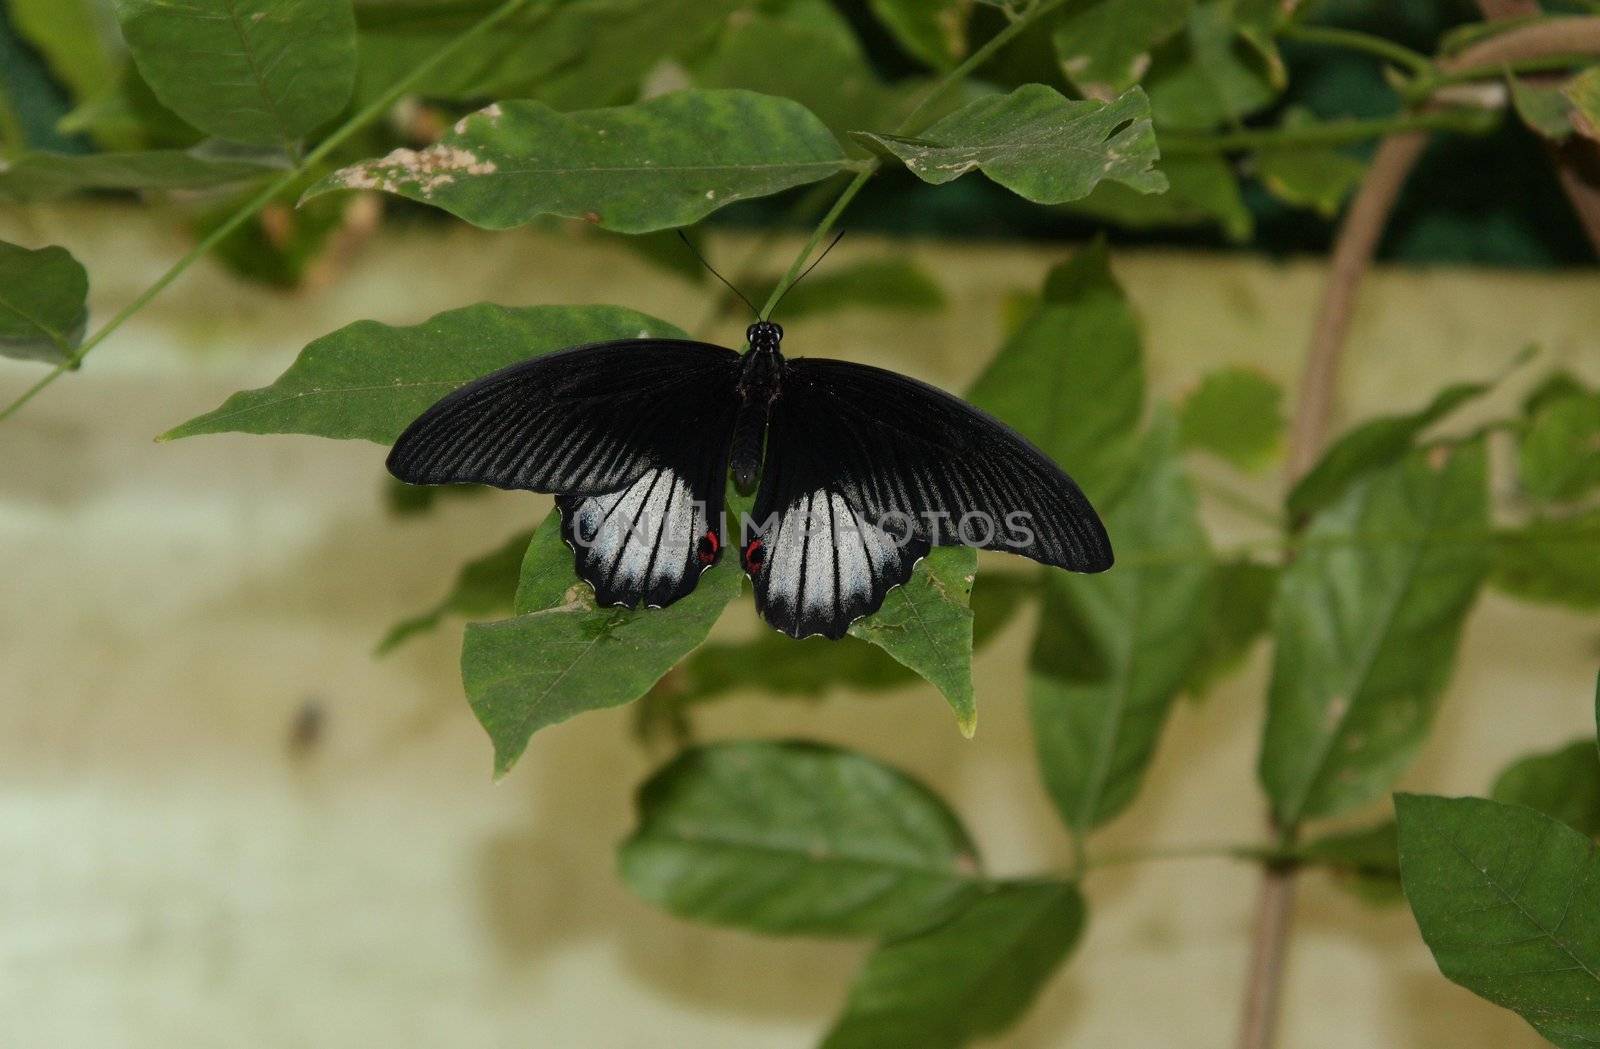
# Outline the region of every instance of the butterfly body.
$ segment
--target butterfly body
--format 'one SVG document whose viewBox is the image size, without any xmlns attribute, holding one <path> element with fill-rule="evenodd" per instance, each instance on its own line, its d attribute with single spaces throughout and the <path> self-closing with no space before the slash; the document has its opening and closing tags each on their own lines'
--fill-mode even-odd
<svg viewBox="0 0 1600 1049">
<path fill-rule="evenodd" d="M 592 585 L 600 605 L 663 607 L 687 595 L 733 542 L 763 618 L 788 635 L 842 637 L 852 622 L 876 610 L 933 546 L 961 544 L 1009 552 L 1073 571 L 1100 572 L 1112 565 L 1111 547 L 1099 518 L 1076 484 L 1043 453 L 1006 425 L 941 390 L 894 372 L 823 358 L 784 358 L 781 327 L 761 320 L 747 330 L 748 353 L 684 340 L 635 339 L 593 344 L 539 357 L 474 380 L 445 397 L 409 426 L 388 457 L 390 472 L 410 484 L 470 483 L 554 493 L 578 575 Z M 752 512 L 724 532 L 724 494 L 730 474 L 739 492 L 756 494 Z"/>
<path fill-rule="evenodd" d="M 743 496 L 753 493 L 762 461 L 767 427 L 773 402 L 781 395 L 782 371 L 784 362 L 781 350 L 782 328 L 770 322 L 757 322 L 747 332 L 748 351 L 743 357 L 737 389 L 740 401 L 730 452 L 730 468 L 736 488 Z"/>
</svg>

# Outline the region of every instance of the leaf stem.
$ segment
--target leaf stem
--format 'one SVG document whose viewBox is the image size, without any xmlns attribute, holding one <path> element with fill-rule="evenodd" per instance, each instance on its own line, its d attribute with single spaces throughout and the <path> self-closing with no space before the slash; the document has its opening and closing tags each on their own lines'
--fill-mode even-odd
<svg viewBox="0 0 1600 1049">
<path fill-rule="evenodd" d="M 1382 37 L 1351 30 L 1322 26 L 1288 26 L 1278 34 L 1285 39 L 1302 43 L 1332 47 L 1361 52 L 1380 57 L 1421 77 L 1431 76 L 1437 71 L 1434 63 L 1425 55 Z"/>
<path fill-rule="evenodd" d="M 1206 135 L 1168 131 L 1162 134 L 1162 150 L 1166 155 L 1201 154 L 1303 146 L 1336 146 L 1362 142 L 1395 134 L 1422 131 L 1452 131 L 1469 134 L 1486 134 L 1499 124 L 1500 114 L 1493 111 L 1459 109 L 1379 118 L 1338 120 L 1296 127 L 1246 129 L 1214 135 Z"/>
<path fill-rule="evenodd" d="M 1045 14 L 1061 6 L 1066 0 L 1035 0 L 1032 4 L 936 83 L 891 133 L 895 135 L 915 134 L 926 126 L 924 118 L 935 103 Z M 845 210 L 881 166 L 881 161 L 874 158 L 864 162 L 861 168 L 819 223 L 789 268 L 770 294 L 760 313 L 762 319 L 768 319 L 777 303 L 798 278 L 811 255 L 832 230 Z"/>
<path fill-rule="evenodd" d="M 1272 862 L 1280 859 L 1280 852 L 1275 846 L 1255 843 L 1199 843 L 1193 844 L 1112 851 L 1090 856 L 1082 867 L 1085 873 L 1106 868 L 1152 862 L 1220 858 L 1256 862 Z"/>
<path fill-rule="evenodd" d="M 189 267 L 363 127 L 384 113 L 414 84 L 527 4 L 529 0 L 507 0 L 405 75 L 318 144 L 301 161 L 248 200 L 175 263 L 165 273 L 103 325 L 68 358 L 0 411 L 0 422 L 8 418 L 67 371 L 75 368 L 87 355 L 184 273 Z"/>
</svg>

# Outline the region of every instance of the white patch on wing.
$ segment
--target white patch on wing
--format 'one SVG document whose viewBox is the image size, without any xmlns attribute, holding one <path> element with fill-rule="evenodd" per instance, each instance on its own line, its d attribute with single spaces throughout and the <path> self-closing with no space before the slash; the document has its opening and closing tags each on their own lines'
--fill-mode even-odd
<svg viewBox="0 0 1600 1049">
<path fill-rule="evenodd" d="M 889 587 L 904 577 L 903 551 L 889 534 L 856 513 L 840 494 L 820 489 L 799 498 L 783 510 L 773 534 L 766 539 L 767 563 L 756 582 L 766 616 L 780 629 L 796 637 L 817 633 L 839 637 L 852 621 L 877 609 Z"/>
<path fill-rule="evenodd" d="M 593 584 L 601 603 L 665 605 L 685 593 L 685 583 L 698 574 L 697 543 L 706 529 L 706 507 L 696 499 L 689 485 L 668 467 L 648 471 L 633 483 L 618 492 L 574 499 L 569 526 L 581 576 Z"/>
</svg>

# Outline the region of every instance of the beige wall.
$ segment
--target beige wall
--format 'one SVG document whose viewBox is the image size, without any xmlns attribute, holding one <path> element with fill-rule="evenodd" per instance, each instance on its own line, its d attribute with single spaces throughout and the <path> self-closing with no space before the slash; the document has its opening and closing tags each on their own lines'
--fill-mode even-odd
<svg viewBox="0 0 1600 1049">
<path fill-rule="evenodd" d="M 242 387 L 270 381 L 307 340 L 363 316 L 404 323 L 482 298 L 510 304 L 618 301 L 691 326 L 703 316 L 705 294 L 601 243 L 565 235 L 385 232 L 331 290 L 292 297 L 245 287 L 201 266 L 0 433 L 0 1045 L 67 1047 L 471 1045 L 562 1047 L 804 1047 L 841 1000 L 862 945 L 766 940 L 686 925 L 636 902 L 613 878 L 611 845 L 630 827 L 631 790 L 657 759 L 628 740 L 628 710 L 591 714 L 537 736 L 514 774 L 491 786 L 489 745 L 465 706 L 456 676 L 457 624 L 374 663 L 369 649 L 390 621 L 434 600 L 458 564 L 540 515 L 544 501 L 514 494 L 454 503 L 427 520 L 394 521 L 378 505 L 381 449 L 305 438 L 210 437 L 158 447 L 149 438 Z M 1226 1046 L 1235 1022 L 1254 879 L 1249 868 L 1208 860 L 1109 870 L 1091 879 L 1092 925 L 1078 953 L 1007 1046 Z M 977 659 L 980 733 L 966 743 L 931 688 L 799 704 L 743 696 L 705 712 L 705 736 L 805 736 L 856 745 L 932 780 L 970 823 L 996 872 L 1061 866 L 1066 844 L 1036 780 L 1020 695 L 1029 624 L 1017 623 Z M 1418 402 L 1445 380 L 1493 373 L 1530 339 L 1594 377 L 1600 372 L 1600 278 L 1444 272 L 1383 272 L 1364 298 L 1345 386 L 1347 416 Z M 1438 977 L 1405 910 L 1369 911 L 1315 876 L 1305 879 L 1287 1001 L 1285 1046 L 1469 1049 L 1540 1044 L 1522 1023 Z M 1407 787 L 1479 793 L 1507 758 L 1588 732 L 1600 623 L 1489 599 L 1473 619 L 1440 723 Z M 1173 397 L 1216 364 L 1248 361 L 1292 382 L 1320 280 L 1317 264 L 1136 253 L 1116 259 L 1148 331 L 1155 392 Z M 791 325 L 790 351 L 889 363 L 959 388 L 997 346 L 1001 297 L 1037 284 L 1054 253 L 1038 249 L 885 245 L 859 236 L 839 256 L 908 249 L 940 275 L 952 304 L 937 318 L 855 313 Z M 1141 800 L 1102 843 L 1117 848 L 1253 837 L 1262 815 L 1252 774 L 1266 660 L 1262 654 L 1208 705 L 1179 707 Z M 70 246 L 90 267 L 96 316 L 107 317 L 183 249 L 183 240 L 131 212 L 104 210 L 0 216 L 0 238 Z M 297 711 L 310 700 L 326 712 L 322 742 L 297 757 L 286 744 Z M 2 363 L 0 391 L 18 390 L 38 368 Z M 744 603 L 718 627 L 728 637 L 758 629 Z M 1219 534 L 1245 537 L 1249 524 L 1216 512 Z M 715 330 L 734 341 L 743 323 L 732 317 Z"/>
</svg>

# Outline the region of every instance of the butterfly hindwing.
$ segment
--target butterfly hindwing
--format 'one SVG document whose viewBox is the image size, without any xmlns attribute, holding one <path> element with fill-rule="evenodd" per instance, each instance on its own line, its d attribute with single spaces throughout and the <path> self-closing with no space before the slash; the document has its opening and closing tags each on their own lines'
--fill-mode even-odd
<svg viewBox="0 0 1600 1049">
<path fill-rule="evenodd" d="M 663 607 L 693 591 L 701 573 L 719 559 L 723 492 L 737 399 L 739 357 L 733 351 L 703 343 L 640 339 L 596 344 L 550 354 L 497 371 L 458 389 L 428 410 L 405 431 L 389 456 L 389 470 L 402 480 L 417 484 L 474 483 L 557 494 L 564 538 L 573 547 L 576 573 L 592 586 L 601 605 Z"/>
</svg>

